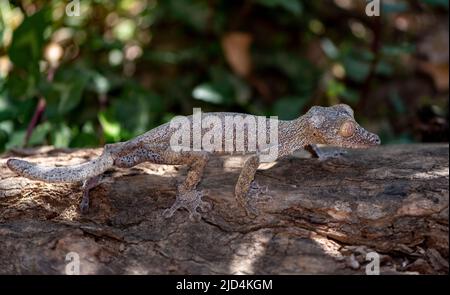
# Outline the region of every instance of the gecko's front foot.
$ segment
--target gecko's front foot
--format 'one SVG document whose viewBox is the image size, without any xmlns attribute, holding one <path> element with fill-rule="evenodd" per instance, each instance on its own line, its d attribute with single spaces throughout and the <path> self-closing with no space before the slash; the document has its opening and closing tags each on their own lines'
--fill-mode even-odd
<svg viewBox="0 0 450 295">
<path fill-rule="evenodd" d="M 262 195 L 267 195 L 268 191 L 268 186 L 260 186 L 254 179 L 250 184 L 248 191 L 246 193 L 242 192 L 238 187 L 235 193 L 239 204 L 245 209 L 246 213 L 249 217 L 254 218 L 259 215 L 259 210 L 252 204 L 256 201 L 260 200 Z"/>
<path fill-rule="evenodd" d="M 101 178 L 100 174 L 83 182 L 83 184 L 82 188 L 83 192 L 82 199 L 80 203 L 80 210 L 82 214 L 86 214 L 88 212 L 89 208 L 89 193 L 91 189 L 98 185 Z"/>
<path fill-rule="evenodd" d="M 86 214 L 88 212 L 89 208 L 89 191 L 87 190 L 83 190 L 83 194 L 82 199 L 79 206 L 81 214 Z"/>
<path fill-rule="evenodd" d="M 244 208 L 246 213 L 250 218 L 254 218 L 258 216 L 259 214 L 259 210 L 247 201 L 245 199 L 248 197 L 244 197 L 246 196 L 236 194 L 236 199 L 241 201 L 238 201 L 239 205 Z"/>
<path fill-rule="evenodd" d="M 267 195 L 268 191 L 268 187 L 259 185 L 255 180 L 253 180 L 250 185 L 248 196 L 250 198 L 257 199 L 261 199 L 262 194 L 263 195 Z"/>
<path fill-rule="evenodd" d="M 202 200 L 203 192 L 198 190 L 193 190 L 185 191 L 179 190 L 177 194 L 176 199 L 173 205 L 168 209 L 164 210 L 163 215 L 165 218 L 169 218 L 173 216 L 173 215 L 178 209 L 183 208 L 187 209 L 189 213 L 189 218 L 193 221 L 198 222 L 201 218 L 201 213 L 197 212 L 197 208 L 200 208 L 201 211 L 204 212 L 211 210 L 211 204 Z"/>
</svg>

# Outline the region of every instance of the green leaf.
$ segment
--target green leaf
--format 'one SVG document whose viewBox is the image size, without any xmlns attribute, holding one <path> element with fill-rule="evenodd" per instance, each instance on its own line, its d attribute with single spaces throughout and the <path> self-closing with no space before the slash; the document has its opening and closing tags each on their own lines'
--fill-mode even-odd
<svg viewBox="0 0 450 295">
<path fill-rule="evenodd" d="M 334 59 L 338 57 L 339 53 L 339 51 L 335 45 L 331 40 L 327 38 L 323 38 L 321 41 L 321 46 L 326 55 L 331 59 Z"/>
<path fill-rule="evenodd" d="M 81 99 L 85 85 L 86 85 L 87 81 L 86 77 L 81 76 L 74 80 L 72 84 L 66 85 L 60 89 L 61 91 L 61 95 L 58 108 L 61 115 L 70 111 L 78 105 Z"/>
<path fill-rule="evenodd" d="M 111 86 L 109 80 L 104 76 L 99 73 L 95 73 L 93 76 L 93 81 L 94 87 L 96 92 L 100 94 L 104 94 L 108 92 Z"/>
<path fill-rule="evenodd" d="M 55 147 L 59 148 L 63 148 L 68 147 L 70 142 L 72 133 L 70 128 L 64 123 L 61 123 L 52 134 L 52 143 Z"/>
<path fill-rule="evenodd" d="M 17 115 L 18 111 L 17 107 L 15 105 L 7 103 L 6 99 L 0 99 L 0 122 L 7 120 L 15 119 Z"/>
<path fill-rule="evenodd" d="M 31 136 L 28 144 L 31 146 L 36 145 L 40 145 L 44 144 L 47 136 L 51 130 L 51 124 L 48 122 L 44 122 L 43 124 L 37 125 L 33 131 L 32 136 Z M 6 149 L 10 149 L 16 147 L 20 147 L 23 145 L 26 132 L 25 130 L 19 130 L 13 132 L 5 146 Z"/>
<path fill-rule="evenodd" d="M 224 98 L 219 91 L 215 86 L 209 83 L 203 83 L 194 88 L 192 92 L 192 96 L 196 99 L 201 100 L 212 103 L 221 104 L 224 100 Z"/>
<path fill-rule="evenodd" d="M 113 102 L 107 111 L 121 126 L 121 130 L 120 135 L 121 139 L 127 139 L 143 133 L 148 130 L 150 123 L 154 123 L 156 116 L 162 113 L 161 107 L 161 98 L 157 95 L 151 92 L 141 89 L 140 86 L 130 83 L 118 99 Z M 131 117 L 130 114 L 134 114 Z"/>
<path fill-rule="evenodd" d="M 47 136 L 51 130 L 51 126 L 50 122 L 44 122 L 44 123 L 37 125 L 35 129 L 34 129 L 29 141 L 28 145 L 32 146 L 36 145 L 40 145 L 44 144 Z"/>
<path fill-rule="evenodd" d="M 42 81 L 41 86 L 43 93 L 46 98 L 48 106 L 46 110 L 46 114 L 49 118 L 60 117 L 70 112 L 79 105 L 88 82 L 90 78 L 89 72 L 76 69 L 67 69 L 57 73 L 54 82 L 50 83 L 46 81 Z"/>
<path fill-rule="evenodd" d="M 99 141 L 94 129 L 93 125 L 91 121 L 87 121 L 83 126 L 79 132 L 77 128 L 72 128 L 72 133 L 75 134 L 73 138 L 70 143 L 70 147 L 80 147 L 97 146 Z"/>
<path fill-rule="evenodd" d="M 13 64 L 17 67 L 25 69 L 30 73 L 37 75 L 39 74 L 39 66 L 38 62 L 42 55 L 42 51 L 44 43 L 44 32 L 48 24 L 48 9 L 44 8 L 24 20 L 18 28 L 14 31 L 11 45 L 8 51 L 9 56 Z"/>
<path fill-rule="evenodd" d="M 7 150 L 13 148 L 22 146 L 23 144 L 26 132 L 25 130 L 17 130 L 19 131 L 15 131 L 10 137 L 9 140 L 6 144 L 5 147 Z"/>
<path fill-rule="evenodd" d="M 120 140 L 120 138 L 121 128 L 119 123 L 111 118 L 107 118 L 106 112 L 102 112 L 98 114 L 98 119 L 103 129 L 105 136 L 106 140 L 110 142 L 116 142 Z"/>
<path fill-rule="evenodd" d="M 8 134 L 11 134 L 13 132 L 14 128 L 14 124 L 12 120 L 8 120 L 6 121 L 0 122 L 0 130 L 2 130 Z"/>
<path fill-rule="evenodd" d="M 21 100 L 35 96 L 37 93 L 37 88 L 39 73 L 36 72 L 33 74 L 26 75 L 22 69 L 22 73 L 18 74 L 17 71 L 13 71 L 8 77 L 5 88 L 7 89 L 10 96 Z"/>
<path fill-rule="evenodd" d="M 326 92 L 327 96 L 332 98 L 336 98 L 342 95 L 346 90 L 346 88 L 345 84 L 342 83 L 335 80 L 331 80 L 330 83 L 328 83 Z"/>
<path fill-rule="evenodd" d="M 225 104 L 229 105 L 239 99 L 240 103 L 246 101 L 248 95 L 247 90 L 242 84 L 241 81 L 232 74 L 226 70 L 217 66 L 214 66 L 209 70 L 210 80 L 195 87 L 192 92 L 192 96 L 196 99 L 216 104 Z"/>
</svg>

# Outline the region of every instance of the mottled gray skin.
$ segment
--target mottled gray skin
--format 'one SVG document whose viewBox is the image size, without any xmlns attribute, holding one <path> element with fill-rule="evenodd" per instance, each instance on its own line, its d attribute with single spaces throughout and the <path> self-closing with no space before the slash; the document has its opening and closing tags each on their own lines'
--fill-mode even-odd
<svg viewBox="0 0 450 295">
<path fill-rule="evenodd" d="M 83 181 L 84 192 L 81 207 L 84 211 L 88 206 L 88 190 L 95 186 L 100 174 L 112 167 L 128 168 L 143 162 L 174 165 L 189 165 L 189 170 L 185 181 L 178 186 L 178 192 L 176 200 L 172 207 L 164 212 L 165 217 L 171 217 L 178 208 L 186 208 L 189 212 L 192 219 L 197 220 L 201 217 L 197 210 L 198 206 L 205 211 L 211 206 L 202 200 L 202 193 L 195 189 L 200 181 L 210 153 L 224 154 L 224 152 L 192 151 L 174 152 L 170 146 L 170 139 L 176 130 L 167 123 L 129 141 L 106 145 L 102 154 L 99 158 L 83 164 L 65 167 L 45 167 L 22 160 L 16 159 L 8 159 L 7 164 L 10 169 L 27 178 L 49 182 L 74 182 Z M 236 200 L 246 211 L 248 215 L 253 216 L 257 214 L 257 210 L 248 203 L 248 196 L 255 174 L 260 163 L 259 153 L 273 144 L 278 144 L 278 158 L 291 154 L 296 150 L 317 144 L 325 144 L 349 148 L 363 148 L 381 144 L 378 136 L 367 131 L 355 122 L 352 109 L 346 105 L 340 104 L 330 107 L 313 107 L 304 115 L 294 120 L 288 121 L 278 121 L 278 142 L 269 144 L 263 147 L 257 146 L 257 151 L 248 151 L 247 146 L 244 153 L 251 155 L 245 162 L 236 184 L 235 189 Z M 202 119 L 211 114 L 222 118 L 232 115 L 249 115 L 243 114 L 221 112 L 223 113 L 202 113 Z M 208 131 L 202 128 L 202 133 Z M 192 115 L 188 119 L 192 122 Z"/>
</svg>

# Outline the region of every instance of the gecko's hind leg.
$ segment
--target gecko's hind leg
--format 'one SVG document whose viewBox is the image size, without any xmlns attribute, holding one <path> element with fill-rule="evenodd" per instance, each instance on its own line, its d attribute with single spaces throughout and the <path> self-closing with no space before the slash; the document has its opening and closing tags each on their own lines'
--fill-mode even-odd
<svg viewBox="0 0 450 295">
<path fill-rule="evenodd" d="M 164 211 L 163 216 L 167 218 L 171 217 L 178 209 L 183 208 L 187 209 L 189 212 L 189 218 L 194 221 L 198 221 L 201 219 L 201 215 L 197 210 L 198 207 L 203 211 L 207 211 L 211 209 L 211 205 L 209 203 L 202 200 L 203 192 L 195 189 L 197 186 L 201 179 L 203 172 L 208 160 L 208 153 L 204 152 L 187 152 L 175 153 L 170 151 L 164 152 L 164 159 L 166 163 L 175 165 L 180 164 L 184 164 L 189 166 L 189 170 L 186 178 L 184 182 L 178 186 L 178 190 L 176 200 L 172 206 Z"/>
<path fill-rule="evenodd" d="M 204 168 L 208 160 L 208 154 L 205 152 L 187 152 L 185 151 L 175 152 L 163 145 L 151 144 L 137 144 L 133 145 L 129 144 L 126 148 L 126 153 L 117 153 L 114 163 L 116 167 L 132 167 L 142 162 L 150 162 L 159 164 L 178 165 L 189 165 L 189 171 L 185 180 L 182 184 L 178 186 L 178 190 L 175 202 L 170 209 L 165 210 L 163 214 L 166 218 L 170 217 L 180 208 L 185 208 L 190 212 L 190 219 L 197 220 L 201 217 L 197 210 L 198 207 L 204 211 L 211 207 L 209 203 L 202 201 L 202 192 L 196 190 L 196 186 L 200 182 Z"/>
<path fill-rule="evenodd" d="M 250 197 L 258 190 L 255 186 L 254 178 L 258 167 L 260 163 L 259 156 L 257 155 L 253 155 L 246 160 L 242 169 L 235 187 L 235 196 L 237 201 L 240 206 L 244 208 L 248 216 L 252 217 L 256 217 L 260 212 L 249 202 Z M 252 191 L 252 183 L 254 187 Z"/>
<path fill-rule="evenodd" d="M 98 185 L 102 175 L 98 175 L 96 176 L 84 181 L 82 187 L 83 192 L 82 199 L 80 203 L 80 210 L 82 214 L 84 214 L 88 212 L 89 208 L 89 193 L 91 189 Z"/>
</svg>

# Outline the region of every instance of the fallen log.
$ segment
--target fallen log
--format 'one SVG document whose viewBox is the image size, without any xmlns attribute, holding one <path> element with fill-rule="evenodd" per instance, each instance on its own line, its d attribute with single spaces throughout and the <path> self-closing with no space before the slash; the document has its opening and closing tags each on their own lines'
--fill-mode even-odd
<svg viewBox="0 0 450 295">
<path fill-rule="evenodd" d="M 18 176 L 6 167 L 6 159 L 12 156 L 47 165 L 67 165 L 81 163 L 100 154 L 101 149 L 22 149 L 9 152 L 0 157 L 0 274 L 65 274 L 69 262 L 75 256 L 80 262 L 80 273 L 86 274 L 365 274 L 374 254 L 379 260 L 380 274 L 448 274 L 448 254 L 449 147 L 446 143 L 384 146 L 366 150 L 349 150 L 338 158 L 320 160 L 306 157 L 301 153 L 272 164 L 261 164 L 255 179 L 260 185 L 269 187 L 267 193 L 252 201 L 261 213 L 254 219 L 246 217 L 245 212 L 236 203 L 233 196 L 234 186 L 244 157 L 216 157 L 209 162 L 199 188 L 205 190 L 205 200 L 212 204 L 212 210 L 202 214 L 202 219 L 196 223 L 189 220 L 187 211 L 179 210 L 171 219 L 163 219 L 162 212 L 174 202 L 177 184 L 186 176 L 186 167 L 143 163 L 131 169 L 116 169 L 106 172 L 99 186 L 92 190 L 90 212 L 81 216 L 78 206 L 81 198 L 80 184 L 52 184 L 31 180 Z"/>
</svg>

